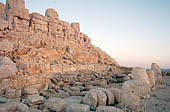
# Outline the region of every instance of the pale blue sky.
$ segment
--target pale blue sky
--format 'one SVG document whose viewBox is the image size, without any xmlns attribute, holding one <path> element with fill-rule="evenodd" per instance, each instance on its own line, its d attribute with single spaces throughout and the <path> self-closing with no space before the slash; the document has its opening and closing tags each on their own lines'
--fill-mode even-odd
<svg viewBox="0 0 170 112">
<path fill-rule="evenodd" d="M 81 30 L 84 33 L 88 34 L 91 39 L 93 44 L 99 47 L 105 51 L 118 61 L 119 64 L 123 66 L 133 66 L 150 67 L 152 62 L 157 62 L 162 67 L 166 68 L 170 68 L 170 0 L 26 0 L 26 6 L 30 12 L 38 12 L 44 15 L 46 8 L 52 8 L 56 9 L 59 14 L 60 19 L 71 22 L 80 22 Z M 5 0 L 0 0 L 0 2 L 5 2 Z"/>
</svg>

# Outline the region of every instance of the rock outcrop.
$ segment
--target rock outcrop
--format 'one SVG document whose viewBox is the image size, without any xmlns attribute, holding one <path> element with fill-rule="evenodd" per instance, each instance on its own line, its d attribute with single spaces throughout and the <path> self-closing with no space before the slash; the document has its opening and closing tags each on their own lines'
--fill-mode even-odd
<svg viewBox="0 0 170 112">
<path fill-rule="evenodd" d="M 0 14 L 0 57 L 8 57 L 15 64 L 17 69 L 14 70 L 13 74 L 9 74 L 13 77 L 12 81 L 9 76 L 7 79 L 1 81 L 1 84 L 7 86 L 1 86 L 0 89 L 9 88 L 17 88 L 32 87 L 41 88 L 45 87 L 48 78 L 57 73 L 62 72 L 70 71 L 87 70 L 101 71 L 105 70 L 107 71 L 112 70 L 112 73 L 119 72 L 119 64 L 112 58 L 100 49 L 91 44 L 91 40 L 87 35 L 80 32 L 80 24 L 76 22 L 70 24 L 70 23 L 65 21 L 59 20 L 58 12 L 51 8 L 47 9 L 45 13 L 45 16 L 38 13 L 34 13 L 30 14 L 28 9 L 25 8 L 25 0 L 6 0 L 6 5 L 1 3 Z M 7 74 L 10 70 L 7 72 L 3 72 L 3 78 L 5 78 L 5 74 Z"/>
</svg>

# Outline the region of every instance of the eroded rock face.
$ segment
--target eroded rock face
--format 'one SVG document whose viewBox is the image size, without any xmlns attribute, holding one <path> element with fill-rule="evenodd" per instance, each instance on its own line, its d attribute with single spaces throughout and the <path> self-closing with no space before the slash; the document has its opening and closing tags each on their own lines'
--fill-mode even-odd
<svg viewBox="0 0 170 112">
<path fill-rule="evenodd" d="M 113 72 L 119 72 L 119 64 L 112 58 L 107 54 L 100 49 L 91 44 L 90 39 L 87 34 L 83 34 L 80 30 L 80 24 L 76 22 L 71 24 L 65 21 L 59 20 L 58 12 L 53 9 L 47 9 L 45 16 L 40 14 L 36 13 L 29 14 L 29 10 L 25 8 L 25 4 L 24 0 L 7 0 L 5 7 L 5 20 L 0 19 L 0 56 L 4 57 L 5 56 L 10 58 L 16 63 L 17 71 L 18 76 L 14 77 L 14 80 L 11 81 L 7 80 L 1 82 L 2 85 L 8 84 L 2 88 L 10 87 L 8 88 L 38 87 L 36 88 L 44 87 L 48 78 L 52 75 L 59 72 L 73 71 L 84 70 L 106 70 L 113 69 Z M 39 80 L 37 79 L 42 78 Z"/>
</svg>

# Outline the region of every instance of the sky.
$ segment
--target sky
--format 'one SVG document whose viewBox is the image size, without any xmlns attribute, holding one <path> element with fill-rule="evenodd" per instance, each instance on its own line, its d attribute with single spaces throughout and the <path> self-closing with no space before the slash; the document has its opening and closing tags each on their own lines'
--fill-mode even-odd
<svg viewBox="0 0 170 112">
<path fill-rule="evenodd" d="M 104 51 L 105 51 L 112 57 L 122 66 L 134 67 L 138 66 L 146 68 L 150 67 L 152 62 L 155 62 L 159 64 L 161 68 L 170 68 L 170 0 L 26 0 L 26 8 L 28 8 L 30 12 L 38 12 L 44 15 L 47 8 L 54 8 L 59 14 L 59 19 L 70 22 L 79 22 L 80 24 L 81 32 L 85 33 L 91 38 L 92 42 L 96 47 L 100 47 Z M 5 0 L 0 0 L 1 2 L 5 3 Z"/>
</svg>

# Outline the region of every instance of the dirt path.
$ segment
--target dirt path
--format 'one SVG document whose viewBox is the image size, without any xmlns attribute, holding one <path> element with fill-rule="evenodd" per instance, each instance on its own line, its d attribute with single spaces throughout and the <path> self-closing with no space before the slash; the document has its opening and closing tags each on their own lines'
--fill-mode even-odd
<svg viewBox="0 0 170 112">
<path fill-rule="evenodd" d="M 145 111 L 148 112 L 170 112 L 170 76 L 166 76 L 165 78 L 164 76 L 164 81 L 165 81 L 164 85 L 159 86 L 156 90 L 154 90 L 151 96 L 151 99 L 144 100 L 143 102 L 145 106 Z"/>
</svg>

